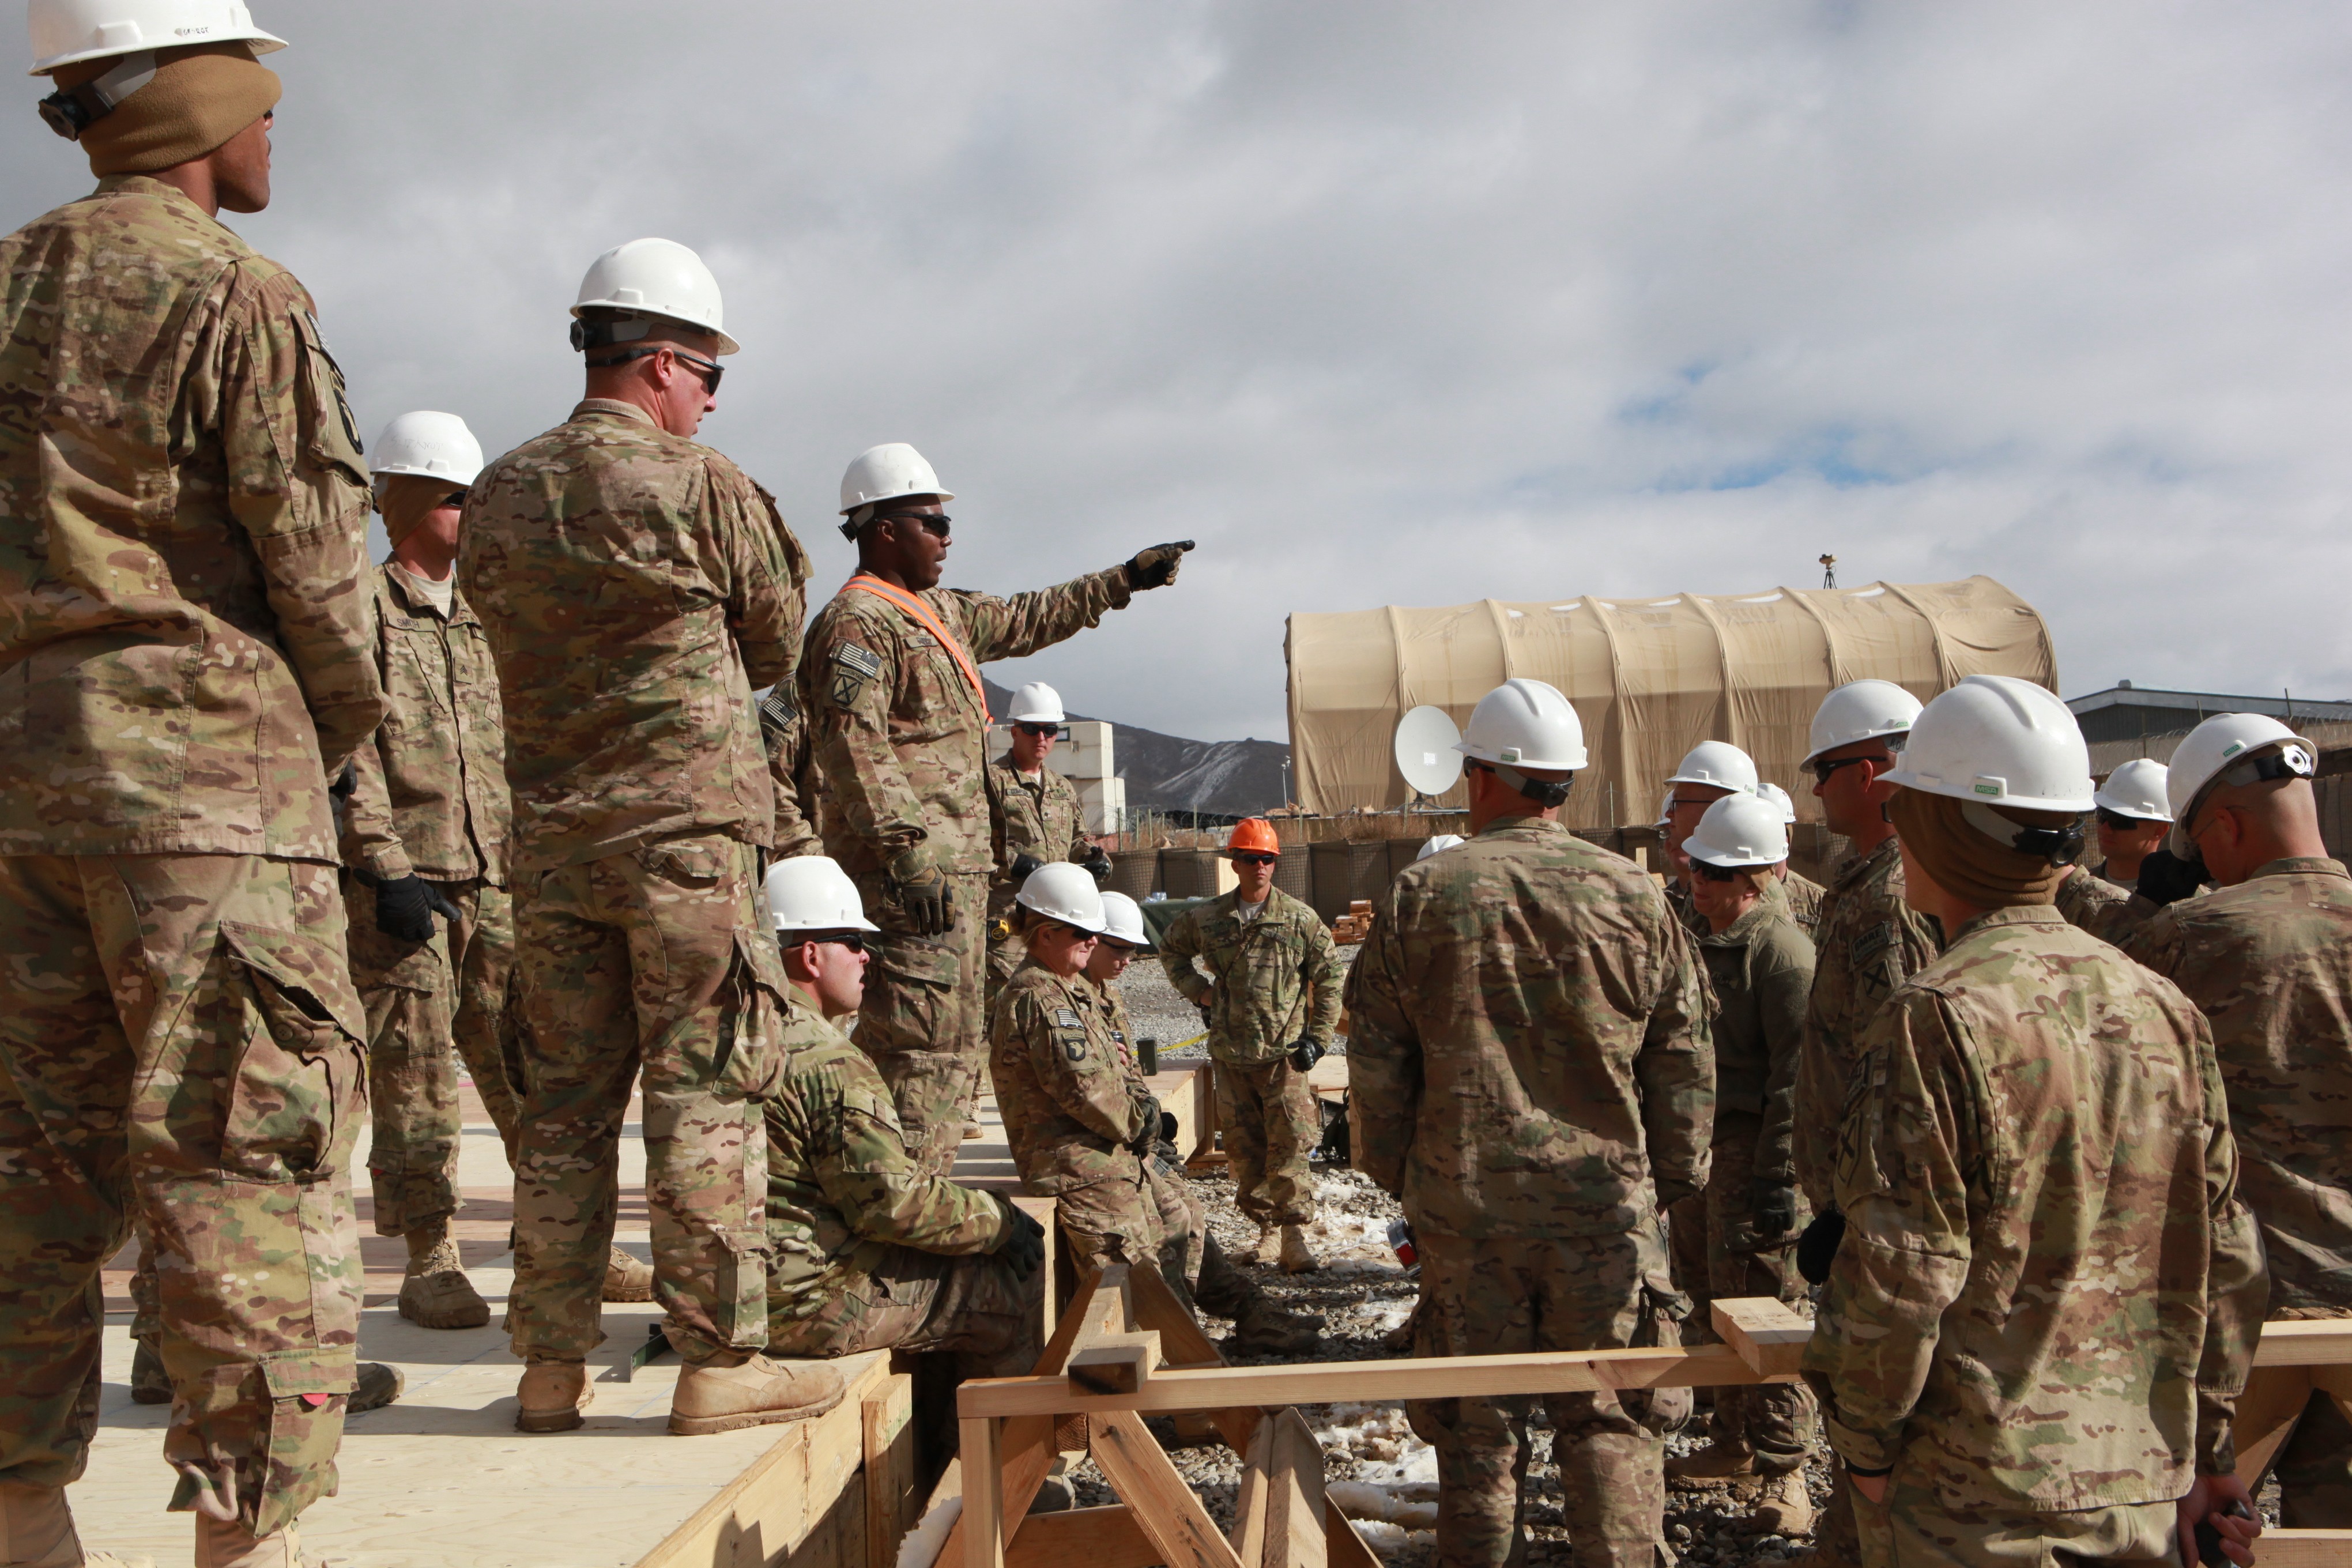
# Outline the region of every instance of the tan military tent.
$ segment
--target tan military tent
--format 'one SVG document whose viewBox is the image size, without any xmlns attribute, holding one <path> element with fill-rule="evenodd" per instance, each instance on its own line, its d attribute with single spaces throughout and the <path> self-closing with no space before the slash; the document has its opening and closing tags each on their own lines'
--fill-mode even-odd
<svg viewBox="0 0 2352 1568">
<path fill-rule="evenodd" d="M 1464 724 L 1482 694 L 1516 675 L 1545 679 L 1573 700 L 1584 725 L 1592 763 L 1580 776 L 1563 819 L 1579 827 L 1650 823 L 1676 761 L 1699 740 L 1725 739 L 1751 752 L 1763 777 L 1790 790 L 1802 820 L 1819 820 L 1818 805 L 1799 775 L 1811 719 L 1822 696 L 1836 685 L 1867 676 L 1894 680 L 1926 700 L 1969 673 L 2010 674 L 2055 689 L 2055 657 L 2046 626 L 2032 607 L 1994 580 L 1978 575 L 1957 583 L 1816 590 L 1776 589 L 1754 594 L 1504 603 L 1290 616 L 1287 636 L 1291 739 L 1298 802 L 1317 813 L 1405 805 L 1412 795 L 1392 760 L 1391 741 L 1398 719 L 1415 705 L 1435 704 Z M 1459 784 L 1442 803 L 1462 804 Z"/>
</svg>

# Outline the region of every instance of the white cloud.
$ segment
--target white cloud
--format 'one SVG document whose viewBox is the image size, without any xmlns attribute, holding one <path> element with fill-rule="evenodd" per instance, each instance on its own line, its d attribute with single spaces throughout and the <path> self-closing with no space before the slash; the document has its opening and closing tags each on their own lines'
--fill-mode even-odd
<svg viewBox="0 0 2352 1568">
<path fill-rule="evenodd" d="M 994 675 L 1053 679 L 1074 707 L 1202 738 L 1283 735 L 1282 616 L 1292 610 L 1806 584 L 1829 549 L 1847 583 L 1991 574 L 2052 620 L 2069 692 L 2111 681 L 2352 697 L 2352 638 L 2334 604 L 2347 575 L 2347 32 L 2336 6 L 1099 5 L 317 5 L 264 0 L 262 21 L 288 35 L 276 206 L 239 226 L 312 286 L 369 428 L 411 405 L 459 410 L 495 450 L 556 422 L 576 394 L 563 310 L 591 255 L 645 232 L 696 244 L 720 273 L 741 355 L 707 435 L 780 494 L 832 588 L 850 563 L 829 523 L 841 466 L 874 440 L 914 440 L 961 493 L 950 582 L 1004 592 L 1058 580 L 1170 536 L 1201 541 L 1182 582 L 1076 642 Z M 82 188 L 71 154 L 33 119 L 28 89 L 0 168 L 7 214 L 26 217 Z"/>
</svg>

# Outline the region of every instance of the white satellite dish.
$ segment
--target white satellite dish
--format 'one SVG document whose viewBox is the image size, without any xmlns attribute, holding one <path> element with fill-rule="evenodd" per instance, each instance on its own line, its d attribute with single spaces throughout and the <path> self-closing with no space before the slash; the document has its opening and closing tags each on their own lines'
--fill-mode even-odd
<svg viewBox="0 0 2352 1568">
<path fill-rule="evenodd" d="M 1429 704 L 1412 708 L 1400 719 L 1394 736 L 1393 752 L 1398 769 L 1409 785 L 1421 796 L 1437 796 L 1451 789 L 1463 774 L 1464 756 L 1455 748 L 1461 738 L 1459 730 L 1445 710 Z"/>
</svg>

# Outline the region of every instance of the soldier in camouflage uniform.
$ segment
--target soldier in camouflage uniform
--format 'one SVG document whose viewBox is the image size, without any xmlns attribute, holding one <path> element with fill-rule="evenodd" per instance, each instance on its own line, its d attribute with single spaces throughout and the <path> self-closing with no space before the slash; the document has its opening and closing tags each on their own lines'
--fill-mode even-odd
<svg viewBox="0 0 2352 1568">
<path fill-rule="evenodd" d="M 1144 1170 L 1160 1132 L 1160 1107 L 1138 1077 L 1130 1077 L 1120 1041 L 1113 1039 L 1111 1012 L 1085 972 L 1106 921 L 1098 889 L 1081 868 L 1065 864 L 1043 868 L 1026 881 L 1020 895 L 1029 956 L 1004 990 L 992 1025 L 992 1069 L 1008 1142 L 1025 1187 L 1056 1198 L 1058 1222 L 1080 1261 L 1097 1268 L 1112 1260 L 1149 1264 L 1159 1256 L 1162 1237 L 1158 1204 Z"/>
<path fill-rule="evenodd" d="M 1895 787 L 1885 782 L 1920 705 L 1910 693 L 1888 681 L 1866 680 L 1842 686 L 1825 698 L 1811 725 L 1811 751 L 1804 761 L 1829 829 L 1848 838 L 1853 850 L 1826 889 L 1822 920 L 1815 934 L 1816 962 L 1800 1053 L 1792 1142 L 1795 1171 L 1802 1195 L 1814 1213 L 1825 1215 L 1834 1208 L 1832 1186 L 1836 1142 L 1862 1033 L 1898 986 L 1941 951 L 1941 936 L 1932 919 L 1913 910 L 1904 898 L 1903 865 L 1895 834 L 1882 809 Z M 1851 1489 L 1841 1471 L 1834 1471 L 1832 1500 L 1816 1521 L 1814 1549 L 1801 1560 L 1807 1568 L 1853 1568 L 1859 1552 Z"/>
<path fill-rule="evenodd" d="M 99 1270 L 139 1223 L 154 1240 L 162 1358 L 177 1395 L 163 1453 L 181 1476 L 171 1507 L 195 1510 L 199 1561 L 241 1564 L 289 1557 L 296 1515 L 336 1487 L 335 1457 L 354 1376 L 361 1275 L 348 1165 L 364 1092 L 363 1014 L 349 976 L 329 785 L 383 717 L 364 591 L 368 468 L 307 290 L 216 220 L 268 203 L 268 117 L 278 81 L 234 28 L 219 42 L 153 51 L 153 79 L 112 107 L 85 89 L 133 44 L 53 68 L 62 104 L 79 115 L 99 188 L 0 240 L 6 303 L 0 336 L 0 1534 L 16 1562 L 114 1563 L 79 1547 L 63 1489 L 82 1473 L 100 1410 Z"/>
<path fill-rule="evenodd" d="M 1107 881 L 1111 865 L 1106 853 L 1086 836 L 1081 800 L 1070 780 L 1045 765 L 1066 721 L 1057 692 L 1038 681 L 1024 685 L 1014 694 L 1006 721 L 1012 734 L 1008 751 L 986 768 L 986 792 L 991 816 L 993 870 L 989 897 L 987 1007 L 992 1016 L 995 996 L 1025 956 L 1014 930 L 1015 896 L 1028 875 L 1043 864 L 1063 860 L 1086 864 L 1099 882 Z"/>
<path fill-rule="evenodd" d="M 1163 1137 L 1140 1162 L 1160 1224 L 1160 1268 L 1180 1298 L 1235 1323 L 1235 1353 L 1245 1355 L 1300 1355 L 1313 1351 L 1323 1319 L 1283 1310 L 1232 1264 L 1207 1226 L 1204 1210 L 1189 1193 L 1180 1152 Z M 1111 1038 L 1132 1091 L 1150 1093 L 1118 984 L 1138 953 L 1151 951 L 1138 904 L 1127 895 L 1106 889 L 1101 895 L 1107 922 L 1085 970 L 1103 1001 Z"/>
<path fill-rule="evenodd" d="M 1349 976 L 1351 1086 L 1359 1123 L 1357 1165 L 1403 1202 L 1423 1269 L 1415 1349 L 1423 1356 L 1597 1349 L 1673 1342 L 1680 1304 L 1669 1283 L 1661 1207 L 1705 1185 L 1715 1077 L 1697 962 L 1654 883 L 1633 864 L 1568 832 L 1556 816 L 1584 750 L 1572 707 L 1552 688 L 1517 679 L 1482 700 L 1465 731 L 1471 840 L 1404 869 L 1381 899 L 1375 928 Z M 1663 1441 L 1646 1423 L 1646 1395 L 1601 1392 L 1544 1396 L 1577 1568 L 1651 1568 L 1663 1551 Z M 1469 1397 L 1410 1403 L 1413 1427 L 1438 1450 L 1438 1558 L 1447 1568 L 1496 1567 L 1517 1560 L 1528 1399 Z"/>
<path fill-rule="evenodd" d="M 1304 1233 L 1315 1217 L 1315 1187 L 1308 1159 L 1321 1137 L 1320 1111 L 1307 1073 L 1330 1046 L 1341 1007 L 1340 963 L 1329 930 L 1311 907 L 1272 886 L 1280 845 L 1268 821 L 1253 817 L 1236 826 L 1227 849 L 1237 873 L 1236 889 L 1178 915 L 1164 932 L 1160 962 L 1173 986 L 1203 1012 L 1216 1082 L 1219 1119 L 1240 1211 L 1259 1226 L 1258 1262 L 1279 1260 L 1286 1271 L 1305 1273 L 1321 1266 Z"/>
<path fill-rule="evenodd" d="M 1129 605 L 1133 593 L 1173 582 L 1186 542 L 1147 549 L 1123 565 L 1010 598 L 938 587 L 950 530 L 937 477 L 912 448 L 894 442 L 860 456 L 844 480 L 844 534 L 857 542 L 860 568 L 808 628 L 801 699 L 825 785 L 820 830 L 825 849 L 853 878 L 882 932 L 855 1037 L 890 1082 L 902 1124 L 928 1168 L 938 1173 L 951 1164 L 987 1055 L 984 931 L 992 863 L 984 747 L 988 718 L 978 666 L 1047 648 Z"/>
<path fill-rule="evenodd" d="M 573 339 L 588 356 L 588 396 L 563 424 L 490 464 L 477 479 L 466 514 L 459 581 L 487 630 L 505 696 L 522 1022 L 529 1061 L 516 1178 L 517 1269 L 510 1324 L 515 1352 L 526 1362 L 517 1424 L 525 1431 L 577 1427 L 615 1215 L 619 1140 L 634 1082 L 642 1076 L 656 1289 L 684 1363 L 671 1418 L 678 1430 L 804 1417 L 840 1398 L 839 1377 L 800 1373 L 766 1363 L 765 1142 L 758 1103 L 776 1071 L 775 1034 L 784 986 L 776 946 L 758 911 L 760 850 L 771 845 L 779 816 L 751 692 L 794 678 L 805 562 L 769 496 L 722 455 L 690 439 L 715 400 L 719 354 L 735 348 L 720 329 L 717 287 L 689 249 L 647 238 L 600 257 L 584 283 Z"/>
<path fill-rule="evenodd" d="M 864 939 L 877 928 L 864 919 L 854 884 L 825 857 L 803 857 L 782 862 L 768 874 L 766 897 L 782 943 L 787 979 L 782 1072 L 764 1109 L 768 1138 L 769 1351 L 777 1355 L 831 1357 L 883 1348 L 955 1353 L 966 1376 L 1019 1376 L 1036 1363 L 1043 1290 L 1043 1227 L 1009 1201 L 922 1172 L 910 1157 L 887 1088 L 870 1061 L 835 1025 L 856 1015 L 868 961 Z"/>
<path fill-rule="evenodd" d="M 2124 942 L 2127 955 L 2179 985 L 2210 1022 L 2242 1163 L 2240 1194 L 2259 1223 L 2271 1271 L 2271 1317 L 2304 1319 L 2352 1317 L 2352 877 L 2325 851 L 2309 772 L 2316 749 L 2274 721 L 2247 714 L 2210 718 L 2181 743 L 2173 759 L 2178 847 L 2221 886 L 2208 896 L 2180 899 L 2159 909 Z M 2330 1395 L 2316 1393 L 2274 1461 L 2285 1525 L 2299 1528 L 2352 1528 L 2352 1426 Z M 2241 748 L 2224 758 L 2213 754 L 2232 742 Z"/>
<path fill-rule="evenodd" d="M 1822 1399 L 1831 1439 L 1857 1487 L 1865 1563 L 1971 1564 L 2113 1558 L 2187 1561 L 2179 1536 L 2223 1506 L 2252 1501 L 2233 1472 L 2231 1415 L 2250 1368 L 2266 1294 L 2261 1247 L 2251 1217 L 2233 1196 L 2238 1164 L 2209 1031 L 2179 991 L 2063 921 L 2052 906 L 2072 811 L 2091 794 L 2086 752 L 2063 703 L 2027 681 L 1972 676 L 1929 704 L 1911 731 L 1891 808 L 1906 863 L 1906 894 L 1952 933 L 1945 952 L 1902 984 L 1866 1029 L 1840 1144 L 1835 1192 L 1846 1226 L 1803 1368 Z M 2255 1527 L 2251 1518 L 2213 1521 L 2242 1563 Z"/>
<path fill-rule="evenodd" d="M 1773 885 L 1767 893 L 1777 896 L 1782 913 L 1810 940 L 1815 934 L 1822 918 L 1827 889 L 1794 869 L 1785 858 L 1774 870 Z M 1792 839 L 1797 818 L 1793 801 L 1787 791 L 1774 783 L 1760 782 L 1756 793 L 1774 806 L 1789 837 Z"/>
<path fill-rule="evenodd" d="M 1712 1026 L 1717 1074 L 1710 1176 L 1704 1195 L 1706 1281 L 1710 1298 L 1769 1297 L 1794 1302 L 1804 1295 L 1790 1250 L 1807 1216 L 1794 1176 L 1792 1138 L 1796 1071 L 1815 963 L 1812 943 L 1767 893 L 1787 855 L 1785 826 L 1769 800 L 1732 795 L 1711 805 L 1683 847 L 1692 864 L 1694 900 L 1711 929 L 1696 942 L 1718 1004 Z M 1709 1446 L 1667 1463 L 1669 1476 L 1710 1479 L 1760 1474 L 1768 1479 L 1754 1517 L 1759 1531 L 1784 1535 L 1810 1534 L 1813 1514 L 1802 1468 L 1811 1453 L 1811 1401 L 1799 1386 L 1779 1384 L 1716 1390 Z"/>
<path fill-rule="evenodd" d="M 2068 923 L 2114 944 L 2119 943 L 2137 922 L 2131 910 L 2135 896 L 2130 890 L 2112 884 L 2078 865 L 2068 868 L 2055 892 L 2053 906 Z M 2147 904 L 2144 910 L 2152 913 L 2157 906 Z"/>
</svg>

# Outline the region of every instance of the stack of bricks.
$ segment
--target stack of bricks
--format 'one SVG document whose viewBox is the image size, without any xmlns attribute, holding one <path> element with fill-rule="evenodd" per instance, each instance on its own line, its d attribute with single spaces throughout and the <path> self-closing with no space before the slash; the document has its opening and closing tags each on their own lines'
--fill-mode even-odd
<svg viewBox="0 0 2352 1568">
<path fill-rule="evenodd" d="M 1331 930 L 1335 942 L 1342 945 L 1360 944 L 1369 933 L 1372 916 L 1370 901 L 1363 900 L 1351 900 L 1349 913 L 1334 921 Z"/>
</svg>

